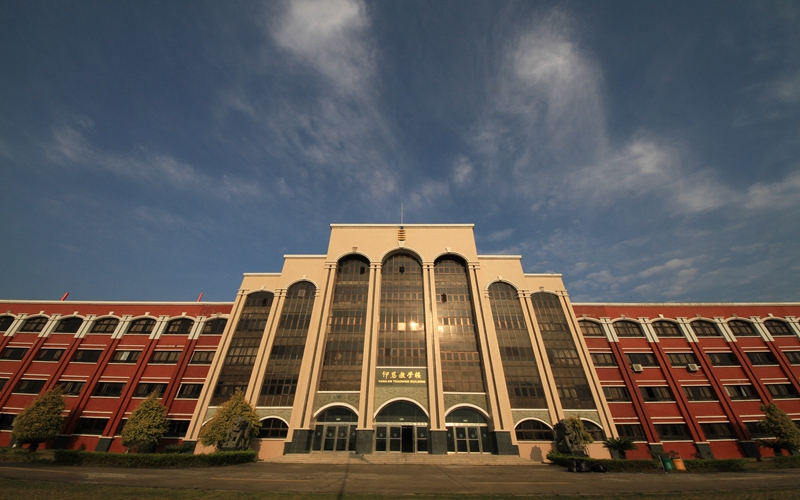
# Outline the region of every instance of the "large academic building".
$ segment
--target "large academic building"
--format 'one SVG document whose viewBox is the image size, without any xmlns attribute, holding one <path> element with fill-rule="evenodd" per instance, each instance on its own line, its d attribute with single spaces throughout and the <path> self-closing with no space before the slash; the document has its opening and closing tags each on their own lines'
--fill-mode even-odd
<svg viewBox="0 0 800 500">
<path fill-rule="evenodd" d="M 38 395 L 54 386 L 63 389 L 69 409 L 62 434 L 51 446 L 106 451 L 124 451 L 119 434 L 128 416 L 147 395 L 158 390 L 169 412 L 170 430 L 162 443 L 196 442 L 202 427 L 237 388 L 242 390 L 263 421 L 253 446 L 262 458 L 305 453 L 395 453 L 516 455 L 541 462 L 553 445 L 553 425 L 567 416 L 579 417 L 596 440 L 589 450 L 591 456 L 608 457 L 600 441 L 608 437 L 628 436 L 639 443 L 630 458 L 647 457 L 650 450 L 676 451 L 686 457 L 751 457 L 771 453 L 758 449 L 760 405 L 772 401 L 800 422 L 800 303 L 572 303 L 559 274 L 524 274 L 519 255 L 478 255 L 471 225 L 334 225 L 326 255 L 287 255 L 280 273 L 246 273 L 233 302 L 104 302 L 0 300 L 0 445 L 10 444 L 13 418 Z"/>
</svg>

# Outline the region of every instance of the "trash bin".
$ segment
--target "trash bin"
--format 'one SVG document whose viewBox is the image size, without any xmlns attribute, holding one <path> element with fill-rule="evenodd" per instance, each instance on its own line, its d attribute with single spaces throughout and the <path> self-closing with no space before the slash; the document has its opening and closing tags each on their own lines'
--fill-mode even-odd
<svg viewBox="0 0 800 500">
<path fill-rule="evenodd" d="M 672 460 L 674 464 L 675 470 L 680 471 L 686 471 L 686 467 L 682 459 L 683 458 L 677 457 L 672 459 Z"/>
<path fill-rule="evenodd" d="M 675 469 L 675 465 L 673 459 L 669 457 L 661 457 L 662 466 L 666 472 L 674 471 Z"/>
</svg>

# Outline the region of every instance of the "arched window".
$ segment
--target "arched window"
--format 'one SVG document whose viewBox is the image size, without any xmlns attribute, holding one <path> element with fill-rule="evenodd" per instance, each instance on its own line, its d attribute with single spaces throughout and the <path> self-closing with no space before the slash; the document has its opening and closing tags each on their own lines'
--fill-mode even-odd
<svg viewBox="0 0 800 500">
<path fill-rule="evenodd" d="M 735 337 L 759 336 L 758 335 L 751 323 L 745 321 L 737 320 L 732 320 L 728 322 L 728 325 Z"/>
<path fill-rule="evenodd" d="M 298 380 L 311 318 L 315 297 L 316 287 L 312 282 L 302 281 L 294 284 L 288 289 L 279 321 L 279 325 L 275 334 L 272 348 L 259 395 L 258 405 L 276 407 L 293 405 Z"/>
<path fill-rule="evenodd" d="M 317 422 L 356 423 L 357 423 L 358 419 L 355 413 L 347 407 L 336 406 L 327 409 L 316 418 Z"/>
<path fill-rule="evenodd" d="M 592 436 L 595 442 L 601 442 L 605 440 L 605 435 L 603 429 L 596 424 L 590 421 L 581 419 L 586 431 Z"/>
<path fill-rule="evenodd" d="M 593 321 L 581 320 L 578 323 L 580 327 L 582 333 L 584 337 L 605 337 L 605 335 L 600 324 Z"/>
<path fill-rule="evenodd" d="M 326 342 L 320 379 L 319 390 L 328 391 L 360 391 L 366 323 L 369 283 L 369 262 L 361 256 L 353 255 L 344 258 L 339 261 L 336 272 L 336 281 L 326 335 Z"/>
<path fill-rule="evenodd" d="M 57 333 L 77 333 L 80 327 L 83 323 L 83 319 L 78 317 L 69 317 L 61 320 L 58 325 L 55 331 Z"/>
<path fill-rule="evenodd" d="M 795 336 L 794 333 L 784 321 L 776 320 L 766 320 L 764 324 L 769 332 L 773 337 L 784 336 Z"/>
<path fill-rule="evenodd" d="M 547 404 L 528 329 L 517 290 L 507 283 L 496 282 L 489 286 L 489 298 L 508 391 L 509 398 L 512 408 L 546 408 Z"/>
<path fill-rule="evenodd" d="M 381 289 L 380 318 L 378 340 L 377 367 L 399 367 L 426 366 L 426 347 L 425 314 L 423 296 L 423 277 L 421 264 L 412 256 L 404 254 L 389 256 L 383 263 L 381 273 Z"/>
<path fill-rule="evenodd" d="M 658 337 L 682 337 L 683 334 L 677 324 L 672 322 L 664 321 L 656 321 L 652 323 L 652 325 Z"/>
<path fill-rule="evenodd" d="M 699 337 L 720 337 L 721 334 L 715 324 L 711 322 L 701 320 L 697 320 L 690 323 L 693 330 L 695 334 Z"/>
<path fill-rule="evenodd" d="M 0 332 L 6 332 L 11 325 L 14 321 L 14 317 L 12 316 L 0 316 Z"/>
<path fill-rule="evenodd" d="M 156 320 L 151 318 L 142 318 L 133 321 L 130 325 L 127 332 L 129 334 L 151 334 L 156 324 Z"/>
<path fill-rule="evenodd" d="M 375 418 L 375 422 L 382 423 L 392 423 L 399 422 L 411 424 L 412 423 L 429 423 L 428 417 L 420 407 L 413 403 L 402 401 L 398 401 L 388 405 L 381 410 Z"/>
<path fill-rule="evenodd" d="M 179 318 L 181 319 L 176 319 L 169 322 L 166 329 L 164 333 L 167 334 L 189 334 L 194 324 L 193 320 L 186 318 Z"/>
<path fill-rule="evenodd" d="M 40 316 L 28 318 L 19 330 L 20 332 L 37 333 L 41 332 L 48 320 L 48 318 Z"/>
<path fill-rule="evenodd" d="M 104 318 L 94 322 L 91 329 L 89 333 L 113 334 L 119 322 L 119 320 L 115 318 Z"/>
<path fill-rule="evenodd" d="M 631 321 L 618 321 L 613 324 L 616 333 L 618 337 L 645 337 L 644 333 L 639 324 Z"/>
<path fill-rule="evenodd" d="M 552 428 L 543 422 L 531 419 L 520 422 L 515 429 L 517 441 L 553 441 L 555 438 L 554 433 Z"/>
<path fill-rule="evenodd" d="M 283 421 L 277 418 L 267 418 L 261 421 L 261 426 L 259 432 L 258 437 L 264 439 L 279 439 L 286 438 L 288 434 L 288 425 Z"/>
<path fill-rule="evenodd" d="M 479 412 L 471 408 L 458 408 L 450 412 L 446 417 L 446 423 L 455 425 L 460 424 L 487 424 L 486 418 Z"/>
<path fill-rule="evenodd" d="M 225 327 L 227 324 L 227 319 L 223 318 L 216 318 L 218 319 L 213 319 L 206 322 L 203 328 L 202 334 L 221 335 L 224 331 Z"/>
</svg>

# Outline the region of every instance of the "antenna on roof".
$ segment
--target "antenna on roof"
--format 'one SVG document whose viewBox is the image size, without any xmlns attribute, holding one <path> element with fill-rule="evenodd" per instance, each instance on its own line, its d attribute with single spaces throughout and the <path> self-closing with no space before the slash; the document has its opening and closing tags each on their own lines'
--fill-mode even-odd
<svg viewBox="0 0 800 500">
<path fill-rule="evenodd" d="M 400 227 L 401 229 L 404 228 L 404 205 L 401 201 L 401 222 Z"/>
<path fill-rule="evenodd" d="M 62 297 L 60 300 L 61 301 L 65 301 L 67 298 L 70 292 L 66 292 Z"/>
<path fill-rule="evenodd" d="M 201 300 L 203 296 L 203 292 L 201 292 L 198 297 L 197 300 L 197 302 L 201 302 Z"/>
</svg>

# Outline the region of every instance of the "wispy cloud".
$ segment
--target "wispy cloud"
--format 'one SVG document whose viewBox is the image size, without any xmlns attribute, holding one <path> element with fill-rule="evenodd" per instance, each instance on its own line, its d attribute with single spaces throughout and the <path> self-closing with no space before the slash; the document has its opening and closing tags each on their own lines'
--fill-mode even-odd
<svg viewBox="0 0 800 500">
<path fill-rule="evenodd" d="M 216 178 L 206 175 L 187 163 L 183 163 L 172 156 L 150 152 L 141 147 L 136 155 L 126 156 L 106 152 L 92 145 L 80 131 L 72 127 L 62 127 L 54 131 L 52 140 L 42 146 L 48 159 L 58 164 L 81 168 L 91 168 L 105 170 L 120 176 L 157 186 L 161 185 L 181 189 L 195 189 L 225 199 L 238 199 L 258 196 L 261 191 L 257 183 L 247 181 L 226 175 Z"/>
</svg>

